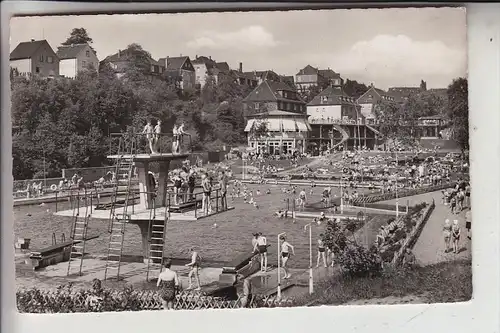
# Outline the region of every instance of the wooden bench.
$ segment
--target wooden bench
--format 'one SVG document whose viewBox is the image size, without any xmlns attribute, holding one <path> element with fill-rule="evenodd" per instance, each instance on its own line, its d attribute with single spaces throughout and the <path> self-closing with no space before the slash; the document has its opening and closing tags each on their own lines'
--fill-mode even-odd
<svg viewBox="0 0 500 333">
<path fill-rule="evenodd" d="M 69 260 L 69 255 L 70 255 L 72 246 L 82 242 L 81 240 L 77 241 L 70 240 L 68 241 L 53 245 L 47 247 L 39 250 L 33 250 L 30 255 L 30 258 L 32 262 L 33 269 L 37 269 L 45 267 Z M 98 238 L 100 236 L 98 235 L 86 237 L 86 241 Z"/>
</svg>

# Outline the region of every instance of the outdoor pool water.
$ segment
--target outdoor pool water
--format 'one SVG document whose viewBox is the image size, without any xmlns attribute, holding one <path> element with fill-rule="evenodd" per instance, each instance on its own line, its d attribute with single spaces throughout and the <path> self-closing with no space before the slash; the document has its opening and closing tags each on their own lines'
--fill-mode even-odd
<svg viewBox="0 0 500 333">
<path fill-rule="evenodd" d="M 307 219 L 297 219 L 295 224 L 291 219 L 281 219 L 274 217 L 273 213 L 286 207 L 285 199 L 287 195 L 281 193 L 281 185 L 249 185 L 253 189 L 259 188 L 262 194 L 255 197 L 260 209 L 244 203 L 242 198 L 228 199 L 228 204 L 236 209 L 196 221 L 171 221 L 167 227 L 167 244 L 165 248 L 165 256 L 176 258 L 189 258 L 189 247 L 196 246 L 205 262 L 229 262 L 239 255 L 252 251 L 252 233 L 263 232 L 271 246 L 269 250 L 269 265 L 275 266 L 277 262 L 277 235 L 282 232 L 286 232 L 288 241 L 294 246 L 296 255 L 291 257 L 289 263 L 291 268 L 307 268 L 309 264 L 309 243 L 308 232 L 304 232 L 304 225 L 311 221 Z M 55 233 L 59 243 L 63 232 L 68 240 L 73 220 L 68 217 L 54 216 L 55 204 L 14 207 L 14 221 L 15 237 L 31 238 L 30 249 L 36 249 L 52 245 L 52 234 Z M 109 238 L 107 220 L 90 219 L 88 235 L 100 234 L 99 238 L 86 242 L 86 252 L 94 256 L 106 256 Z M 127 255 L 141 255 L 141 238 L 138 226 L 131 224 L 126 226 L 124 249 L 123 253 Z M 324 225 L 314 224 L 312 230 L 314 264 L 316 259 L 316 245 L 319 235 L 324 229 Z M 320 202 L 322 187 L 315 188 L 313 195 L 309 195 L 309 186 L 305 187 L 310 202 Z M 58 210 L 70 209 L 70 203 L 58 203 Z M 339 196 L 340 190 L 333 188 L 332 191 Z M 267 188 L 271 188 L 271 194 L 264 194 Z"/>
</svg>

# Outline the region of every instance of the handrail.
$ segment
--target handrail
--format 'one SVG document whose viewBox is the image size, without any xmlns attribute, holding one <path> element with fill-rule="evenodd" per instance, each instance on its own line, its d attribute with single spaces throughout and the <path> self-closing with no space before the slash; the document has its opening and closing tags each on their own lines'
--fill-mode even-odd
<svg viewBox="0 0 500 333">
<path fill-rule="evenodd" d="M 153 148 L 154 152 L 159 154 L 166 153 L 176 153 L 173 151 L 174 135 L 171 133 L 133 133 L 125 132 L 123 133 L 109 133 L 110 143 L 110 150 L 109 155 L 114 155 L 113 148 L 113 141 L 117 139 L 126 141 L 130 140 L 135 141 L 137 152 L 137 154 L 152 154 L 151 148 Z M 192 153 L 192 136 L 188 133 L 181 133 L 179 140 L 179 146 L 178 153 Z M 184 137 L 188 137 L 188 141 L 184 142 Z M 116 154 L 121 150 L 117 149 Z"/>
</svg>

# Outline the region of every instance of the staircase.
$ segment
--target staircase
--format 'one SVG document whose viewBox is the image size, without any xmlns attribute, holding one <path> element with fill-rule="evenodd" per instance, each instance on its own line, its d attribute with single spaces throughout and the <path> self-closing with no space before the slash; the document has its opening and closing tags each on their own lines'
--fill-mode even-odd
<svg viewBox="0 0 500 333">
<path fill-rule="evenodd" d="M 75 269 L 78 269 L 78 273 L 81 277 L 82 273 L 83 259 L 84 259 L 86 240 L 87 234 L 88 224 L 90 217 L 88 197 L 85 190 L 84 198 L 85 206 L 85 213 L 83 221 L 79 219 L 80 211 L 80 195 L 77 196 L 77 201 L 76 205 L 73 210 L 73 224 L 72 228 L 71 235 L 72 244 L 70 252 L 68 265 L 67 276 L 73 274 Z"/>
<path fill-rule="evenodd" d="M 110 236 L 109 241 L 104 280 L 106 280 L 110 275 L 114 275 L 118 280 L 120 277 L 120 270 L 126 225 L 130 220 L 130 205 L 134 206 L 134 194 L 132 193 L 131 182 L 133 175 L 133 159 L 137 152 L 137 144 L 135 136 L 128 137 L 124 134 L 120 139 L 118 146 L 118 156 L 115 167 L 115 172 L 117 179 L 111 199 L 111 205 L 108 229 Z M 123 175 L 125 179 L 126 185 L 125 201 L 121 211 L 117 212 L 116 204 L 118 193 L 118 188 L 120 183 L 119 179 L 119 175 Z"/>
</svg>

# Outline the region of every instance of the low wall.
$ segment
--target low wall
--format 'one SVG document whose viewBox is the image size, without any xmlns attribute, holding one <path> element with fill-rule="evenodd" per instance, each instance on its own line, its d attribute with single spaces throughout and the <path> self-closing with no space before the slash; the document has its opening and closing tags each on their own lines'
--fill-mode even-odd
<svg viewBox="0 0 500 333">
<path fill-rule="evenodd" d="M 450 188 L 454 187 L 456 184 L 456 182 L 451 182 L 440 185 L 431 186 L 414 189 L 410 189 L 397 192 L 398 198 L 403 198 L 405 197 L 418 195 L 430 192 L 433 192 Z M 351 201 L 351 203 L 356 206 L 363 206 L 363 203 L 372 203 L 376 202 L 381 201 L 391 200 L 396 198 L 396 192 L 388 192 L 381 194 L 383 193 L 370 194 L 365 196 L 361 196 Z"/>
<path fill-rule="evenodd" d="M 430 217 L 431 214 L 435 207 L 434 199 L 432 202 L 423 214 L 421 219 L 417 223 L 416 225 L 407 237 L 403 243 L 401 247 L 395 254 L 392 263 L 395 266 L 401 264 L 406 248 L 412 248 Z"/>
</svg>

